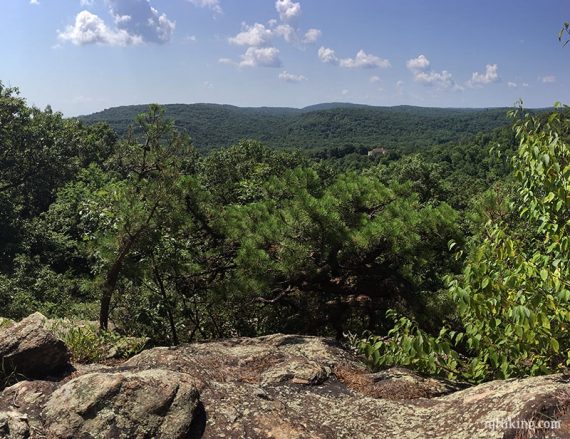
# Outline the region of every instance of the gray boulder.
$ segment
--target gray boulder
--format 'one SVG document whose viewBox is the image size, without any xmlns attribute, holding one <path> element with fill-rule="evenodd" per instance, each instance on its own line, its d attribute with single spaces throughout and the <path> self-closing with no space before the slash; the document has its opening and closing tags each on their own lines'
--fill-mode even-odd
<svg viewBox="0 0 570 439">
<path fill-rule="evenodd" d="M 65 343 L 56 337 L 53 332 L 46 328 L 47 318 L 39 313 L 34 313 L 16 324 L 0 332 L 0 377 L 14 374 L 28 378 L 44 378 L 58 374 L 70 367 L 70 353 Z"/>
<path fill-rule="evenodd" d="M 196 381 L 186 374 L 158 369 L 104 373 L 99 372 L 82 375 L 64 384 L 52 394 L 46 404 L 42 415 L 50 436 L 64 439 L 83 438 L 136 439 L 151 438 L 179 439 L 188 438 L 193 427 L 194 416 L 199 406 L 199 394 Z"/>
</svg>

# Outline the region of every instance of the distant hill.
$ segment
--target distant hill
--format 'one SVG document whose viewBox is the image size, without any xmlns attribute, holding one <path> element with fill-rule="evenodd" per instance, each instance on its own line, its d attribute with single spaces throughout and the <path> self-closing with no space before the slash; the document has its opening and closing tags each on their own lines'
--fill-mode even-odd
<svg viewBox="0 0 570 439">
<path fill-rule="evenodd" d="M 440 144 L 457 141 L 482 131 L 487 131 L 509 124 L 506 116 L 507 108 L 471 109 L 433 108 L 406 106 L 380 107 L 342 103 L 324 103 L 300 109 L 276 107 L 243 108 L 230 105 L 206 104 L 177 104 L 165 105 L 166 115 L 175 120 L 176 126 L 188 132 L 197 148 L 206 149 L 229 146 L 245 138 L 258 140 L 270 146 L 278 148 L 295 148 L 315 150 L 329 147 L 362 146 L 369 148 L 381 146 L 390 149 L 409 151 Z M 120 134 L 124 134 L 136 115 L 147 110 L 145 105 L 132 105 L 112 108 L 79 118 L 87 123 L 107 122 Z"/>
</svg>

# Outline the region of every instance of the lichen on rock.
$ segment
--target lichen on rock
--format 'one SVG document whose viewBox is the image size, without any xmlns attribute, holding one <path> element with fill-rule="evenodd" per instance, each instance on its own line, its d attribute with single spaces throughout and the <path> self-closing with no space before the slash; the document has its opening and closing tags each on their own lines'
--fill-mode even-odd
<svg viewBox="0 0 570 439">
<path fill-rule="evenodd" d="M 168 348 L 149 349 L 120 364 L 108 365 L 78 365 L 72 374 L 57 381 L 24 381 L 4 389 L 0 395 L 0 438 L 19 439 L 70 438 L 211 438 L 288 439 L 292 438 L 351 439 L 386 438 L 420 439 L 564 438 L 570 437 L 570 383 L 561 375 L 491 382 L 472 387 L 420 375 L 405 369 L 397 368 L 372 373 L 351 353 L 333 340 L 317 337 L 277 334 L 259 338 L 240 338 Z M 545 420 L 556 421 L 555 428 L 530 428 Z"/>
</svg>

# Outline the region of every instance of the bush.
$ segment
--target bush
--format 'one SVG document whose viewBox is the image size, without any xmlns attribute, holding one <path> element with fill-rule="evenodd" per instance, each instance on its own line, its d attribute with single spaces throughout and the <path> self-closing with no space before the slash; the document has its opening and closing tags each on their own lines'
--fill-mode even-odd
<svg viewBox="0 0 570 439">
<path fill-rule="evenodd" d="M 519 118 L 514 127 L 520 142 L 518 150 L 512 161 L 519 204 L 513 203 L 510 208 L 520 218 L 514 221 L 512 216 L 487 222 L 480 235 L 481 242 L 469 252 L 462 275 L 457 278 L 448 278 L 448 292 L 456 305 L 461 327 L 457 332 L 444 327 L 437 337 L 429 336 L 405 317 L 398 319 L 387 340 L 369 337 L 359 340 L 353 338 L 353 343 L 375 366 L 408 365 L 425 372 L 455 376 L 474 382 L 498 378 L 545 374 L 559 370 L 570 364 L 570 201 L 570 147 L 567 141 L 570 133 L 570 119 L 562 111 L 554 111 L 545 121 L 528 115 Z"/>
<path fill-rule="evenodd" d="M 113 331 L 98 331 L 95 324 L 87 323 L 77 325 L 72 323 L 68 320 L 59 320 L 52 323 L 52 328 L 56 334 L 68 347 L 72 356 L 72 361 L 79 363 L 94 363 L 115 358 L 129 358 L 137 354 L 143 350 L 149 339 L 123 336 Z"/>
</svg>

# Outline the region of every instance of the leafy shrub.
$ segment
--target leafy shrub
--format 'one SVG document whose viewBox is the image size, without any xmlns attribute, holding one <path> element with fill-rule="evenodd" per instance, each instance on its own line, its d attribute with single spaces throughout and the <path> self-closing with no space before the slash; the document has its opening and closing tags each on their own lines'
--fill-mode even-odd
<svg viewBox="0 0 570 439">
<path fill-rule="evenodd" d="M 68 347 L 71 353 L 73 362 L 84 363 L 94 363 L 113 358 L 128 358 L 137 354 L 143 350 L 149 339 L 144 338 L 127 337 L 111 331 L 98 331 L 95 326 L 89 324 L 74 326 L 64 319 L 53 323 L 53 329 L 56 333 Z"/>
<path fill-rule="evenodd" d="M 520 142 L 519 148 L 512 160 L 519 204 L 510 207 L 521 218 L 515 223 L 503 220 L 489 221 L 483 229 L 480 243 L 468 255 L 462 275 L 457 278 L 448 278 L 448 290 L 456 305 L 461 327 L 458 332 L 444 327 L 437 338 L 426 334 L 405 317 L 398 319 L 387 340 L 371 337 L 351 341 L 375 366 L 407 365 L 429 373 L 447 374 L 475 382 L 491 379 L 551 373 L 570 364 L 570 189 L 570 147 L 567 142 L 570 132 L 570 120 L 563 111 L 555 111 L 545 121 L 526 114 L 519 118 L 514 127 Z"/>
</svg>

